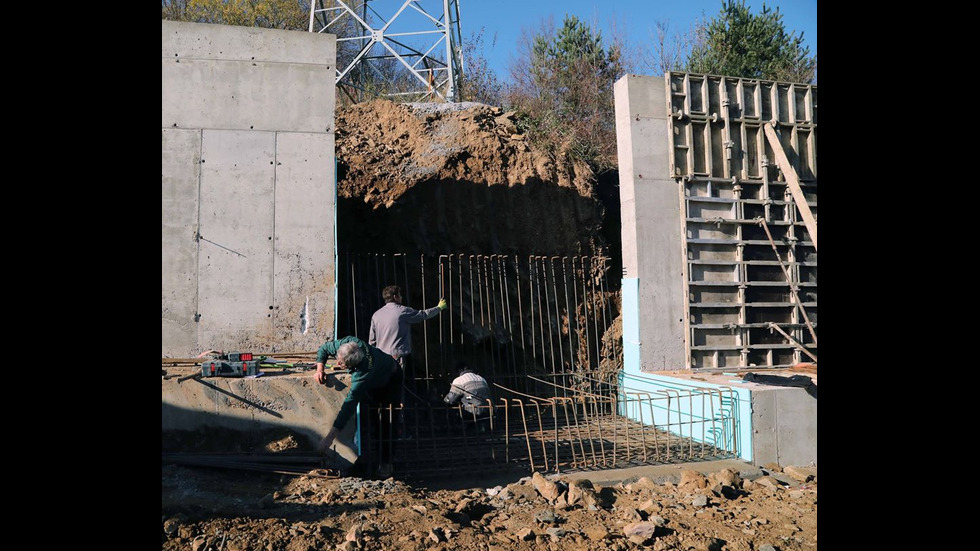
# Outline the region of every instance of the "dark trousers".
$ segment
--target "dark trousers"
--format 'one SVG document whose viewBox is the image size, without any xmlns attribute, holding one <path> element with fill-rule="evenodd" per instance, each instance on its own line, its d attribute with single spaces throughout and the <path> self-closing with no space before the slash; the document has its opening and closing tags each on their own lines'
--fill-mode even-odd
<svg viewBox="0 0 980 551">
<path fill-rule="evenodd" d="M 396 369 L 385 385 L 372 389 L 368 391 L 368 400 L 361 403 L 361 419 L 362 453 L 366 452 L 370 464 L 376 466 L 380 463 L 391 463 L 393 459 L 391 444 L 396 435 L 392 421 L 398 416 L 400 398 L 403 385 L 403 374 L 400 369 Z"/>
</svg>

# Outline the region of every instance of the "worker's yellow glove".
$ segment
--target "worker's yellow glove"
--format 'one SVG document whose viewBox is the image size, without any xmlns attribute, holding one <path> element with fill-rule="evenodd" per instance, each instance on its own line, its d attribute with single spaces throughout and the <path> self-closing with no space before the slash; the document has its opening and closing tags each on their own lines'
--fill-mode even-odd
<svg viewBox="0 0 980 551">
<path fill-rule="evenodd" d="M 444 298 L 442 300 L 441 298 L 437 306 L 440 310 L 444 310 L 449 306 Z"/>
</svg>

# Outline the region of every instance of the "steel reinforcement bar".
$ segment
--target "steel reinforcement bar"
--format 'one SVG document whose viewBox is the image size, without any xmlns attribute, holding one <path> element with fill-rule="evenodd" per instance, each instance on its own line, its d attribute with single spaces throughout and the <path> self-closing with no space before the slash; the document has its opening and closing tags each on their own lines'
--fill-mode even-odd
<svg viewBox="0 0 980 551">
<path fill-rule="evenodd" d="M 527 395 L 495 384 L 498 398 L 488 401 L 478 411 L 469 412 L 458 406 L 391 407 L 369 411 L 373 421 L 367 429 L 369 446 L 367 456 L 376 465 L 383 451 L 391 450 L 395 475 L 405 477 L 456 474 L 470 474 L 492 470 L 522 469 L 532 472 L 573 472 L 738 457 L 738 450 L 733 445 L 734 421 L 721 406 L 724 390 L 694 389 L 689 391 L 627 392 L 611 396 L 562 389 L 567 395 L 543 398 Z M 398 409 L 403 409 L 406 425 L 400 429 L 393 423 L 381 423 L 385 419 L 398 419 Z"/>
</svg>

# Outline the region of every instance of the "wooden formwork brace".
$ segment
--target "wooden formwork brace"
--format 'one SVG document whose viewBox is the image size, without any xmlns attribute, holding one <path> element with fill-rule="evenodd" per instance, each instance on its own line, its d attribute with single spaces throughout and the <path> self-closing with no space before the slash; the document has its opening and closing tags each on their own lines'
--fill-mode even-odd
<svg viewBox="0 0 980 551">
<path fill-rule="evenodd" d="M 817 249 L 817 225 L 799 183 L 799 179 L 795 169 L 790 163 L 783 147 L 772 125 L 765 123 L 764 128 L 765 134 L 775 154 L 777 164 L 785 176 L 795 202 L 803 218 L 807 229 L 813 242 L 814 249 Z"/>
<path fill-rule="evenodd" d="M 755 219 L 763 228 L 774 251 L 778 262 L 790 286 L 790 290 L 795 300 L 795 304 L 803 316 L 806 325 L 814 341 L 814 344 L 817 344 L 817 336 L 803 306 L 787 268 L 783 261 L 766 222 L 764 218 L 759 217 Z"/>
<path fill-rule="evenodd" d="M 774 322 L 769 322 L 769 328 L 777 330 L 780 333 L 788 340 L 797 346 L 802 352 L 806 354 L 816 362 L 818 361 L 816 356 L 808 350 L 800 343 L 793 338 Z"/>
</svg>

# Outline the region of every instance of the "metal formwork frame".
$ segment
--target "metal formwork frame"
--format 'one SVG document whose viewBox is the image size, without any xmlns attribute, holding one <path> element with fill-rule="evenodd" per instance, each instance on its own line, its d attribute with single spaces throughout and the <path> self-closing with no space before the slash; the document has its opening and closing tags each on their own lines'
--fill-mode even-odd
<svg viewBox="0 0 980 551">
<path fill-rule="evenodd" d="M 679 184 L 684 275 L 686 368 L 702 369 L 744 367 L 780 367 L 799 363 L 804 356 L 816 360 L 816 313 L 816 85 L 680 73 L 666 73 L 670 174 Z"/>
<path fill-rule="evenodd" d="M 403 67 L 400 89 L 383 94 L 392 97 L 411 97 L 419 101 L 430 101 L 436 98 L 451 102 L 459 101 L 460 81 L 463 69 L 461 43 L 459 0 L 340 0 L 311 0 L 309 32 L 338 34 L 337 43 L 353 42 L 357 44 L 358 51 L 349 62 L 337 65 L 336 84 L 352 99 L 364 91 L 364 75 L 368 73 L 393 85 L 393 81 L 375 65 L 386 60 L 394 60 Z"/>
</svg>

